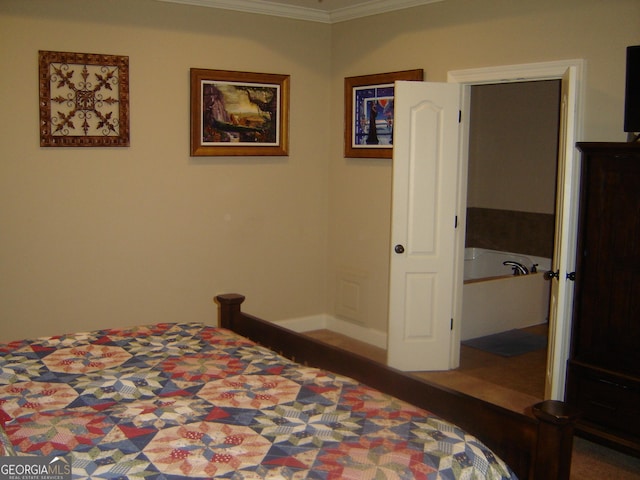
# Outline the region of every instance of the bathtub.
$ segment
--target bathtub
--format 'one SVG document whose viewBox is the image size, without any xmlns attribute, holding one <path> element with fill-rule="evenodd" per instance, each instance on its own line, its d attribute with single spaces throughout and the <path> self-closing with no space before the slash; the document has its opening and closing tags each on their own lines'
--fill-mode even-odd
<svg viewBox="0 0 640 480">
<path fill-rule="evenodd" d="M 547 258 L 476 248 L 465 248 L 463 302 L 461 329 L 461 341 L 518 328 L 523 328 L 548 322 L 549 312 L 549 294 L 550 282 L 544 280 L 543 273 L 551 268 L 551 260 Z M 508 260 L 519 262 L 530 271 L 532 266 L 536 264 L 537 273 L 513 276 L 513 268 L 502 264 Z"/>
</svg>

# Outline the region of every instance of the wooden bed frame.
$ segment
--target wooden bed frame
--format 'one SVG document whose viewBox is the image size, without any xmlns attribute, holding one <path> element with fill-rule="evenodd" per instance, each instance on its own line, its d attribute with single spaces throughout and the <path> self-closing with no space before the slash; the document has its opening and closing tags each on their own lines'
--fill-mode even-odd
<svg viewBox="0 0 640 480">
<path fill-rule="evenodd" d="M 526 414 L 518 413 L 465 394 L 435 384 L 392 368 L 367 358 L 311 338 L 242 312 L 240 307 L 246 297 L 239 294 L 225 294 L 214 297 L 219 305 L 219 319 L 220 325 L 275 351 L 299 363 L 320 368 L 353 378 L 369 386 L 392 395 L 431 412 L 455 424 L 477 437 L 503 459 L 522 480 L 568 480 L 570 471 L 574 426 L 577 415 L 565 403 L 557 401 L 545 401 L 532 406 Z"/>
</svg>

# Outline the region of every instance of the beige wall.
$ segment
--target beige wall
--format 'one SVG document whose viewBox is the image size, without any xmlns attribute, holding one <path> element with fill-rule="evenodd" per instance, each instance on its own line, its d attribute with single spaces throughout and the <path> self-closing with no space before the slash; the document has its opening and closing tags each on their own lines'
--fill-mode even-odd
<svg viewBox="0 0 640 480">
<path fill-rule="evenodd" d="M 332 36 L 332 84 L 331 137 L 342 139 L 343 119 L 342 93 L 344 77 L 418 68 L 424 68 L 427 81 L 447 81 L 447 71 L 453 70 L 581 58 L 586 60 L 586 97 L 583 138 L 593 141 L 623 141 L 623 107 L 625 46 L 640 44 L 640 3 L 636 0 L 539 0 L 526 2 L 497 0 L 447 0 L 437 3 L 334 25 Z M 387 313 L 391 176 L 391 161 L 343 159 L 341 141 L 333 144 L 330 158 L 329 303 L 334 301 L 332 295 L 339 272 L 346 267 L 364 272 L 369 284 L 362 302 L 369 308 L 368 324 L 374 328 L 386 331 Z"/>
<path fill-rule="evenodd" d="M 330 26 L 326 25 L 146 0 L 58 0 L 3 0 L 0 4 L 0 90 L 2 146 L 0 152 L 0 340 L 103 327 L 162 321 L 214 321 L 217 312 L 211 298 L 217 293 L 235 291 L 246 294 L 248 310 L 275 320 L 324 312 L 326 275 L 328 115 Z M 190 67 L 291 74 L 291 140 L 289 157 L 197 158 L 189 157 L 189 71 Z M 47 50 L 128 55 L 130 63 L 131 146 L 127 148 L 40 148 L 38 134 L 38 50 Z"/>
<path fill-rule="evenodd" d="M 560 79 L 551 81 L 521 82 L 473 86 L 471 96 L 471 120 L 469 138 L 467 206 L 485 208 L 539 213 L 554 214 L 557 164 L 560 92 Z"/>
<path fill-rule="evenodd" d="M 1 0 L 0 5 L 0 59 L 2 63 L 0 132 L 0 340 L 107 326 L 160 321 L 208 321 L 216 314 L 210 298 L 216 293 L 235 290 L 248 295 L 247 310 L 271 319 L 284 319 L 334 311 L 338 279 L 355 275 L 362 283 L 363 325 L 386 331 L 391 171 L 390 160 L 359 160 L 343 158 L 343 77 L 423 67 L 428 80 L 445 81 L 448 70 L 576 58 L 587 59 L 585 140 L 623 140 L 622 125 L 624 46 L 640 43 L 640 4 L 635 0 L 539 0 L 530 3 L 499 0 L 452 0 L 328 26 L 321 24 L 146 0 L 57 0 Z M 37 53 L 39 49 L 129 55 L 131 66 L 131 147 L 118 149 L 39 148 L 37 130 Z M 189 158 L 188 72 L 191 67 L 291 74 L 291 153 L 289 157 Z"/>
</svg>

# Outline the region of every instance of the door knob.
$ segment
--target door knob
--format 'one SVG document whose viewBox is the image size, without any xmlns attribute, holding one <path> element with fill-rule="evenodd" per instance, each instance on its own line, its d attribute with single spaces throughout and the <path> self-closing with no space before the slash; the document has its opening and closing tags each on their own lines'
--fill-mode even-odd
<svg viewBox="0 0 640 480">
<path fill-rule="evenodd" d="M 554 277 L 558 279 L 559 279 L 559 270 L 558 270 L 554 272 L 550 270 L 551 271 L 546 271 L 543 275 L 544 279 L 546 280 L 550 280 L 554 278 Z"/>
<path fill-rule="evenodd" d="M 405 250 L 403 245 L 399 244 L 397 245 L 396 245 L 394 249 L 397 254 L 401 254 L 404 253 Z"/>
</svg>

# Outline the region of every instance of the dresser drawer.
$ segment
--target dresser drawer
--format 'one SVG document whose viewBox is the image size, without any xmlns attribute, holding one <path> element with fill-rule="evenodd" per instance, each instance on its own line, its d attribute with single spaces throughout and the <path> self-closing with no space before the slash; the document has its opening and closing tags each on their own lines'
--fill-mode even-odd
<svg viewBox="0 0 640 480">
<path fill-rule="evenodd" d="M 600 371 L 582 367 L 570 366 L 570 371 L 568 389 L 568 401 L 579 409 L 582 414 L 582 420 L 635 436 L 639 436 L 640 428 L 640 382 L 631 379 Z"/>
</svg>

